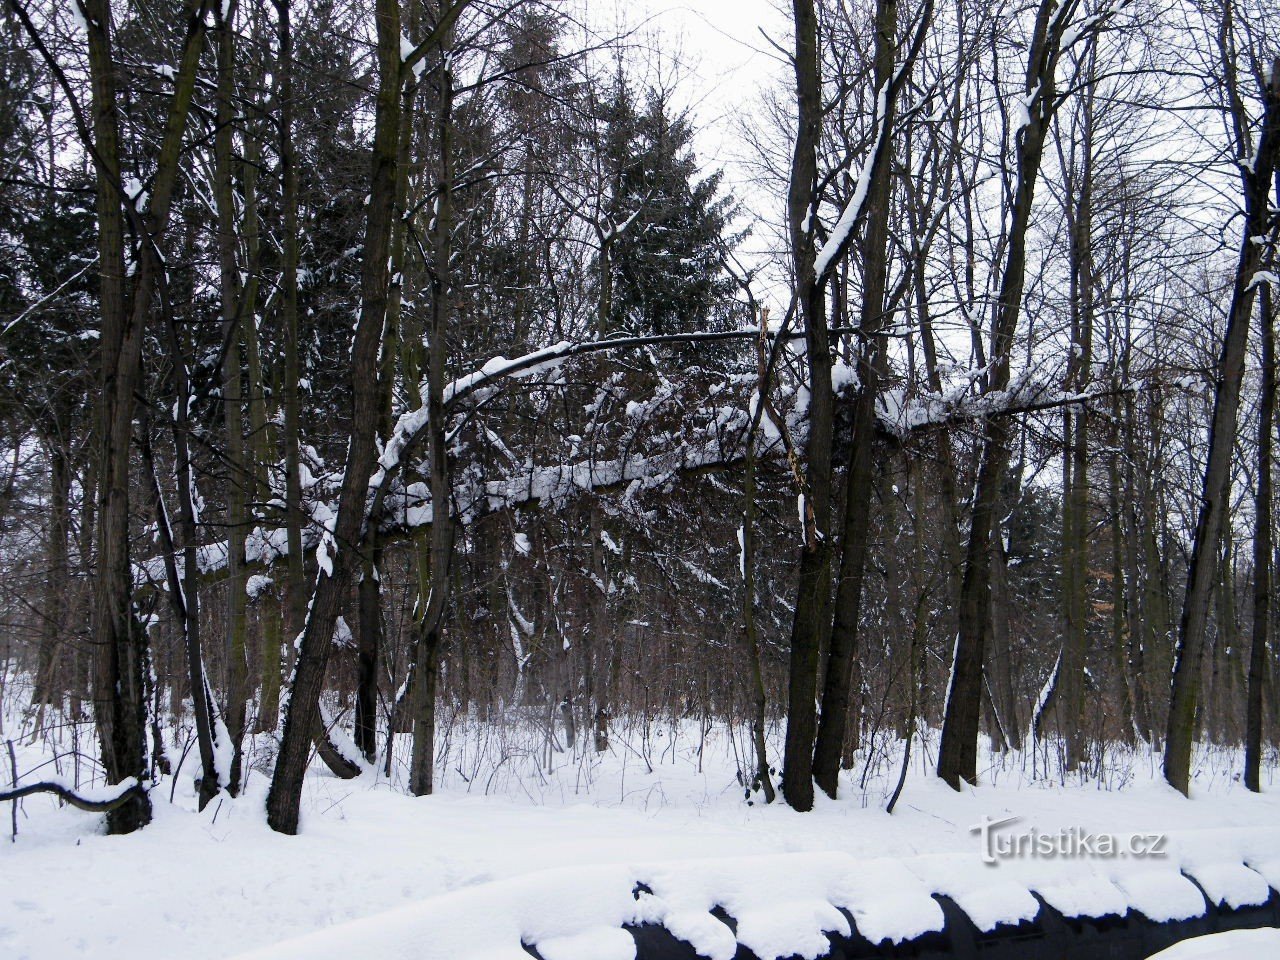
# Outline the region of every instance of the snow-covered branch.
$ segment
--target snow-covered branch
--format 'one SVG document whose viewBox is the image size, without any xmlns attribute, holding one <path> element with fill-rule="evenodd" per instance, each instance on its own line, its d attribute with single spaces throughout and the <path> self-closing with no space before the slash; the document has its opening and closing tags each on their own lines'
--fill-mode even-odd
<svg viewBox="0 0 1280 960">
<path fill-rule="evenodd" d="M 14 787 L 8 790 L 0 790 L 0 802 L 17 800 L 41 792 L 53 793 L 65 802 L 84 811 L 99 813 L 108 812 L 120 806 L 134 795 L 146 792 L 137 779 L 130 777 L 114 785 L 87 791 L 79 790 L 60 779 L 51 779 Z"/>
</svg>

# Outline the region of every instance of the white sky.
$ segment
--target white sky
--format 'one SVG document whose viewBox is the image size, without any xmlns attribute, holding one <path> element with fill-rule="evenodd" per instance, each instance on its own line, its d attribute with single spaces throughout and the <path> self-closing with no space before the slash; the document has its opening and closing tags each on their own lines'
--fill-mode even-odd
<svg viewBox="0 0 1280 960">
<path fill-rule="evenodd" d="M 769 224 L 780 222 L 783 212 L 781 199 L 755 186 L 751 169 L 742 161 L 750 154 L 740 132 L 744 124 L 755 124 L 763 89 L 791 83 L 791 68 L 769 41 L 786 50 L 791 46 L 790 4 L 784 0 L 585 0 L 587 21 L 604 34 L 616 33 L 625 28 L 635 29 L 634 43 L 655 45 L 661 78 L 675 81 L 677 104 L 690 110 L 697 133 L 695 145 L 700 163 L 707 172 L 719 169 L 724 173 L 723 191 L 733 194 L 744 208 L 739 227 L 753 226 L 753 234 L 739 250 L 745 261 L 758 262 L 775 238 Z M 758 294 L 769 294 L 763 277 Z"/>
<path fill-rule="evenodd" d="M 715 129 L 732 127 L 752 106 L 761 87 L 770 84 L 787 71 L 777 52 L 769 47 L 769 38 L 784 48 L 790 47 L 790 21 L 778 8 L 777 0 L 689 0 L 672 3 L 661 0 L 641 0 L 628 8 L 633 23 L 646 16 L 646 21 L 663 37 L 662 53 L 674 61 L 687 85 L 685 89 L 704 134 L 714 134 Z"/>
</svg>

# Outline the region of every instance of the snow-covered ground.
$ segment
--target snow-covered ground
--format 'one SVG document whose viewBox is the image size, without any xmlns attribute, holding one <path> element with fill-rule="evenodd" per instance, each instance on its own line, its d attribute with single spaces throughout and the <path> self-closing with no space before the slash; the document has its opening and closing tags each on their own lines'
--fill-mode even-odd
<svg viewBox="0 0 1280 960">
<path fill-rule="evenodd" d="M 1209 936 L 1193 938 L 1171 947 L 1155 956 L 1150 960 L 1274 960 L 1280 956 L 1280 930 L 1272 929 L 1232 931 Z"/>
<path fill-rule="evenodd" d="M 1187 800 L 1163 784 L 1150 751 L 1114 750 L 1100 779 L 1033 778 L 1031 755 L 988 758 L 981 787 L 956 794 L 928 775 L 929 751 L 920 749 L 895 814 L 882 811 L 897 774 L 895 748 L 880 744 L 846 779 L 840 801 L 820 800 L 810 815 L 746 800 L 735 775 L 742 744 L 722 728 L 632 720 L 605 752 L 549 752 L 535 723 L 489 723 L 456 718 L 441 729 L 438 795 L 414 799 L 402 793 L 402 772 L 341 782 L 317 764 L 307 780 L 300 836 L 277 836 L 264 825 L 265 737 L 245 797 L 219 799 L 197 814 L 190 779 L 192 759 L 176 782 L 165 779 L 154 789 L 155 822 L 137 836 L 101 836 L 99 819 L 41 796 L 22 801 L 16 843 L 0 838 L 0 958 L 132 958 L 145 940 L 147 953 L 184 958 L 331 956 L 523 958 L 519 941 L 537 943 L 547 960 L 629 957 L 629 938 L 611 940 L 609 931 L 627 919 L 659 919 L 715 957 L 725 953 L 723 925 L 707 926 L 705 910 L 723 904 L 764 957 L 785 931 L 790 951 L 843 922 L 829 904 L 848 906 L 863 931 L 901 938 L 937 925 L 932 892 L 952 895 L 977 921 L 1015 920 L 1029 909 L 1028 885 L 1065 910 L 1131 905 L 1173 917 L 1196 906 L 1198 895 L 1178 871 L 1184 868 L 1214 895 L 1246 903 L 1280 881 L 1280 795 L 1250 795 L 1233 777 L 1239 765 L 1227 750 L 1199 753 L 1197 787 Z M 1009 832 L 1085 830 L 1098 835 L 1169 834 L 1167 855 L 1154 858 L 1009 859 L 984 867 L 976 823 L 1017 816 Z M 36 780 L 51 768 L 34 769 L 67 739 L 21 739 L 16 716 L 3 728 L 16 745 L 19 771 Z M 639 879 L 653 894 L 631 895 Z M 9 834 L 8 809 L 3 809 L 0 830 Z"/>
</svg>

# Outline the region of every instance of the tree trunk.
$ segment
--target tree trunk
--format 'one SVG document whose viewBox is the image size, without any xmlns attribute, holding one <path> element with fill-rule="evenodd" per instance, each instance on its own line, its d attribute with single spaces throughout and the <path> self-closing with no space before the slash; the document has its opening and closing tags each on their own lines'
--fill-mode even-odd
<svg viewBox="0 0 1280 960">
<path fill-rule="evenodd" d="M 119 140 L 110 3 L 106 0 L 87 0 L 81 5 L 88 25 L 89 66 L 92 89 L 94 147 L 102 160 L 97 169 L 97 202 L 101 362 L 98 437 L 99 486 L 98 491 L 97 570 L 93 626 L 94 658 L 94 714 L 98 729 L 102 760 L 109 784 L 145 775 L 145 715 L 141 647 L 146 642 L 131 613 L 132 580 L 129 557 L 129 467 L 134 398 L 140 378 L 141 312 L 131 308 L 126 295 Z M 143 794 L 108 813 L 108 832 L 125 834 L 146 824 L 151 818 L 150 802 Z"/>
<path fill-rule="evenodd" d="M 247 610 L 243 546 L 247 528 L 246 486 L 252 483 L 245 452 L 242 391 L 240 273 L 237 262 L 233 166 L 233 126 L 235 119 L 233 73 L 235 54 L 233 24 L 238 2 L 232 1 L 215 9 L 218 36 L 217 57 L 217 128 L 214 140 L 214 192 L 217 220 L 217 244 L 219 256 L 221 312 L 223 337 L 222 394 L 228 475 L 226 487 L 228 544 L 225 654 L 227 665 L 227 677 L 225 719 L 233 753 L 227 788 L 233 797 L 240 791 L 243 742 L 249 694 L 246 655 Z"/>
<path fill-rule="evenodd" d="M 433 259 L 432 296 L 427 364 L 430 477 L 432 516 L 427 593 L 418 597 L 424 613 L 417 627 L 414 743 L 410 774 L 410 790 L 417 797 L 431 792 L 433 786 L 435 697 L 441 634 L 450 591 L 450 573 L 454 542 L 451 481 L 446 436 L 444 393 L 447 353 L 447 332 L 452 313 L 452 283 L 450 271 L 453 222 L 453 76 L 448 62 L 441 65 L 438 72 L 437 135 L 439 161 L 436 211 L 431 238 Z"/>
<path fill-rule="evenodd" d="M 882 150 L 869 169 L 870 181 L 866 186 L 867 217 L 861 249 L 863 264 L 863 291 L 859 324 L 858 379 L 850 460 L 846 475 L 843 524 L 834 614 L 822 695 L 822 707 L 814 750 L 813 775 L 821 790 L 835 798 L 850 709 L 852 674 L 857 648 L 872 494 L 872 457 L 876 428 L 875 407 L 885 366 L 885 295 L 888 273 L 888 227 L 891 191 L 889 149 Z M 880 0 L 876 8 L 874 73 L 876 91 L 886 111 L 878 121 L 891 131 L 894 120 L 894 104 L 889 88 L 894 74 L 898 9 L 896 0 Z"/>
<path fill-rule="evenodd" d="M 937 770 L 938 776 L 957 790 L 962 779 L 975 784 L 985 642 L 990 626 L 990 596 L 991 538 L 1000 491 L 1009 456 L 1008 418 L 986 417 L 983 422 L 981 459 L 973 503 L 961 590 L 958 633 L 947 699 Z M 1056 105 L 1055 76 L 1061 36 L 1074 3 L 1042 0 L 1038 11 L 1024 88 L 1027 106 L 1027 124 L 1017 132 L 1017 174 L 1007 254 L 998 301 L 995 306 L 987 387 L 989 394 L 1007 389 L 1010 377 L 1010 354 L 1021 308 L 1026 266 L 1026 240 L 1045 137 Z"/>
<path fill-rule="evenodd" d="M 1088 451 L 1090 412 L 1087 402 L 1064 411 L 1064 496 L 1062 529 L 1063 561 L 1061 590 L 1064 634 L 1057 691 L 1058 731 L 1065 741 L 1066 769 L 1076 771 L 1084 757 L 1083 717 L 1089 607 L 1088 548 L 1090 486 Z M 1072 339 L 1065 389 L 1082 395 L 1091 385 L 1094 292 L 1092 254 L 1092 86 L 1081 93 L 1081 127 L 1078 137 L 1083 156 L 1077 182 L 1069 181 L 1066 217 L 1069 232 Z"/>
<path fill-rule="evenodd" d="M 101 369 L 98 432 L 97 572 L 93 620 L 95 714 L 104 769 L 109 783 L 146 775 L 145 635 L 132 615 L 132 571 L 129 556 L 129 467 L 135 397 L 141 381 L 141 353 L 145 324 L 157 286 L 163 284 L 164 263 L 157 247 L 164 236 L 208 13 L 206 0 L 189 0 L 185 10 L 186 30 L 146 213 L 139 212 L 134 198 L 125 197 L 121 175 L 118 113 L 110 4 L 105 0 L 85 0 L 82 4 L 88 40 L 93 129 L 78 131 L 91 152 L 95 170 L 98 229 Z M 110 833 L 129 833 L 150 821 L 150 801 L 144 794 L 137 794 L 107 815 Z M 124 234 L 125 202 L 132 204 L 128 214 L 139 241 L 131 293 L 126 293 Z"/>
<path fill-rule="evenodd" d="M 300 449 L 301 423 L 299 388 L 301 372 L 298 348 L 300 335 L 298 311 L 298 178 L 294 143 L 293 42 L 290 13 L 291 0 L 276 0 L 279 41 L 276 68 L 279 78 L 279 149 L 282 185 L 282 261 L 281 270 L 284 355 L 283 396 L 287 566 L 285 625 L 288 655 L 291 662 L 306 619 L 307 593 L 302 537 L 305 520 L 302 503 Z"/>
<path fill-rule="evenodd" d="M 380 403 L 379 418 L 379 439 L 384 446 L 392 430 L 392 398 L 397 363 L 402 352 L 399 348 L 401 314 L 407 270 L 405 251 L 407 227 L 406 212 L 412 159 L 414 107 L 418 85 L 411 73 L 402 87 L 394 214 L 391 242 L 390 259 L 393 276 L 389 290 L 384 343 L 379 374 Z M 375 521 L 366 532 L 365 559 L 359 584 L 358 663 L 355 731 L 355 742 L 368 762 L 373 764 L 376 754 L 376 719 L 379 667 L 385 640 L 385 629 L 382 614 L 382 564 L 384 551 L 379 542 Z M 415 36 L 419 9 L 415 4 L 410 11 L 409 36 Z"/>
<path fill-rule="evenodd" d="M 761 333 L 757 346 L 758 384 L 757 389 L 760 399 L 752 416 L 744 444 L 743 512 L 740 533 L 740 561 L 743 584 L 743 630 L 749 669 L 748 695 L 751 707 L 751 726 L 755 763 L 755 778 L 763 792 L 767 803 L 774 803 L 776 795 L 767 755 L 766 727 L 767 695 L 763 677 L 758 630 L 755 614 L 756 593 L 755 570 L 755 525 L 756 503 L 755 472 L 755 440 L 761 418 L 764 414 L 771 376 L 770 366 L 767 357 L 767 311 L 757 311 Z"/>
<path fill-rule="evenodd" d="M 1163 769 L 1166 780 L 1185 795 L 1189 791 L 1191 757 L 1209 612 L 1221 539 L 1229 506 L 1227 495 L 1249 328 L 1256 285 L 1253 278 L 1261 267 L 1264 245 L 1254 239 L 1271 235 L 1268 200 L 1280 142 L 1280 62 L 1273 66 L 1270 84 L 1263 92 L 1265 104 L 1262 127 L 1251 163 L 1242 162 L 1249 155 L 1242 138 L 1237 145 L 1244 188 L 1245 222 L 1217 376 L 1209 449 L 1175 655 Z M 1236 114 L 1237 123 L 1245 123 L 1241 107 Z"/>
<path fill-rule="evenodd" d="M 1271 284 L 1263 284 L 1260 296 L 1259 322 L 1262 345 L 1261 395 L 1257 447 L 1257 483 L 1255 499 L 1255 526 L 1253 534 L 1253 622 L 1246 691 L 1245 758 L 1245 785 L 1253 793 L 1261 790 L 1260 770 L 1263 739 L 1263 693 L 1271 631 L 1272 546 L 1271 487 L 1272 436 L 1276 395 L 1275 348 L 1274 321 Z"/>
<path fill-rule="evenodd" d="M 181 633 L 188 670 L 187 674 L 196 726 L 196 742 L 202 770 L 197 785 L 198 808 L 202 810 L 219 791 L 221 785 L 217 768 L 215 735 L 216 709 L 208 686 L 200 639 L 198 593 L 194 587 L 199 575 L 184 576 L 195 560 L 194 521 L 189 504 L 189 481 L 179 481 L 179 522 L 184 540 L 183 571 L 179 571 L 177 547 L 164 502 L 162 489 L 152 453 L 148 418 L 144 417 L 141 426 L 141 448 L 143 464 L 150 484 L 153 513 L 156 519 L 158 539 L 165 565 L 169 599 L 175 620 Z M 174 431 L 176 454 L 180 459 L 186 455 L 185 403 L 180 399 L 175 408 L 177 415 Z"/>
<path fill-rule="evenodd" d="M 323 534 L 319 550 L 321 567 L 300 641 L 279 754 L 267 802 L 268 822 L 273 829 L 286 834 L 296 834 L 302 785 L 311 742 L 319 723 L 319 702 L 340 601 L 346 593 L 359 560 L 357 549 L 365 519 L 368 484 L 376 463 L 376 443 L 380 397 L 378 358 L 385 325 L 389 283 L 388 259 L 394 210 L 400 117 L 401 56 L 398 0 L 378 0 L 376 13 L 378 76 L 373 157 L 362 266 L 360 315 L 353 340 L 350 363 L 352 404 L 350 438 L 334 529 Z"/>
<path fill-rule="evenodd" d="M 358 606 L 357 683 L 354 734 L 355 743 L 367 762 L 374 763 L 376 755 L 376 712 L 379 653 L 383 645 L 384 630 L 381 606 L 381 574 L 382 548 L 371 544 L 367 549 L 367 557 L 358 586 Z"/>
<path fill-rule="evenodd" d="M 61 706 L 64 687 L 59 674 L 60 657 L 67 621 L 67 597 L 71 586 L 67 539 L 70 523 L 71 470 L 65 445 L 68 441 L 65 432 L 55 429 L 46 445 L 50 461 L 50 501 L 46 553 L 48 566 L 42 615 L 42 630 L 33 704 Z"/>
<path fill-rule="evenodd" d="M 813 806 L 813 749 L 816 732 L 816 689 L 819 652 L 831 622 L 831 551 L 830 538 L 831 446 L 833 405 L 829 341 L 825 315 L 823 283 L 816 277 L 816 252 L 812 221 L 817 200 L 817 154 L 822 116 L 816 14 L 812 0 L 793 0 L 795 27 L 795 65 L 798 118 L 788 197 L 790 244 L 800 316 L 804 325 L 809 387 L 808 429 L 803 487 L 800 494 L 803 537 L 791 638 L 787 717 L 782 788 L 787 803 L 800 812 Z"/>
<path fill-rule="evenodd" d="M 987 662 L 987 673 L 993 707 L 1000 718 L 1001 731 L 1007 747 L 1016 751 L 1022 749 L 1022 733 L 1013 686 L 1012 649 L 1009 634 L 1009 615 L 1013 601 L 1008 581 L 1007 558 L 1001 536 L 997 534 L 993 541 L 991 583 L 991 650 Z"/>
</svg>

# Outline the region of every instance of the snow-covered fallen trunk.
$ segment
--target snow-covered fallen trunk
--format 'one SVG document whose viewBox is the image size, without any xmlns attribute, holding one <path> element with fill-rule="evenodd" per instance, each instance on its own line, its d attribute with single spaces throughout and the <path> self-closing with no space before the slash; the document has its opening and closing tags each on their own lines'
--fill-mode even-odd
<svg viewBox="0 0 1280 960">
<path fill-rule="evenodd" d="M 854 942 L 873 948 L 928 939 L 944 954 L 962 943 L 998 941 L 1004 931 L 1066 943 L 1073 935 L 1063 920 L 1111 919 L 1112 938 L 1125 944 L 1112 956 L 1145 956 L 1143 943 L 1159 947 L 1204 930 L 1204 924 L 1276 902 L 1265 877 L 1245 864 L 1243 857 L 1280 850 L 1280 830 L 1250 839 L 1239 831 L 1225 832 L 1161 862 L 1081 860 L 1012 861 L 992 870 L 964 854 L 866 859 L 843 853 L 806 853 L 550 870 L 454 892 L 246 954 L 236 960 L 344 960 L 356 956 L 417 960 L 525 960 L 531 947 L 545 960 L 658 960 L 677 955 L 674 947 L 637 953 L 635 931 L 659 928 L 709 960 L 733 960 L 745 948 L 761 960 L 826 957 L 837 944 Z M 1066 948 L 1065 956 L 1083 956 L 1101 940 Z M 1276 912 L 1253 910 L 1245 922 L 1264 922 Z"/>
<path fill-rule="evenodd" d="M 754 401 L 755 378 L 745 377 L 727 384 L 732 388 L 696 410 L 679 431 L 656 430 L 649 437 L 636 430 L 618 441 L 583 442 L 590 454 L 545 464 L 517 458 L 504 469 L 483 474 L 459 464 L 457 500 L 462 505 L 464 522 L 479 515 L 529 506 L 560 507 L 576 496 L 625 490 L 628 495 L 665 486 L 690 473 L 731 469 L 742 460 L 746 421 Z M 1025 372 L 1007 391 L 990 394 L 975 393 L 975 372 L 963 374 L 939 394 L 885 390 L 877 402 L 877 421 L 882 434 L 902 443 L 915 433 L 989 417 L 1042 411 L 1165 386 L 1186 389 L 1186 384 L 1163 385 L 1151 379 L 1080 395 L 1059 390 L 1056 371 Z M 405 482 L 402 475 L 427 427 L 426 407 L 402 413 L 382 452 L 369 484 L 368 515 L 382 529 L 384 539 L 431 524 L 432 506 L 425 484 Z M 539 376 L 552 379 L 561 366 L 581 356 L 656 342 L 756 337 L 759 331 L 747 330 L 580 342 L 564 341 L 517 358 L 496 357 L 447 385 L 446 396 L 451 405 L 491 394 L 505 381 Z M 266 569 L 287 557 L 284 530 L 263 523 L 245 539 L 245 563 L 252 569 Z M 222 540 L 201 546 L 196 557 L 202 574 L 218 576 L 226 567 L 230 544 Z M 163 559 L 156 557 L 134 563 L 134 582 L 138 588 L 164 583 Z M 304 549 L 316 548 L 323 518 L 333 518 L 333 504 L 319 499 L 310 502 L 314 521 L 305 531 Z M 767 428 L 757 438 L 756 459 L 784 458 L 786 446 Z M 787 426 L 795 445 L 803 445 L 808 422 L 801 402 L 789 414 Z M 661 404 L 659 399 L 628 403 L 628 409 L 644 410 Z"/>
</svg>

